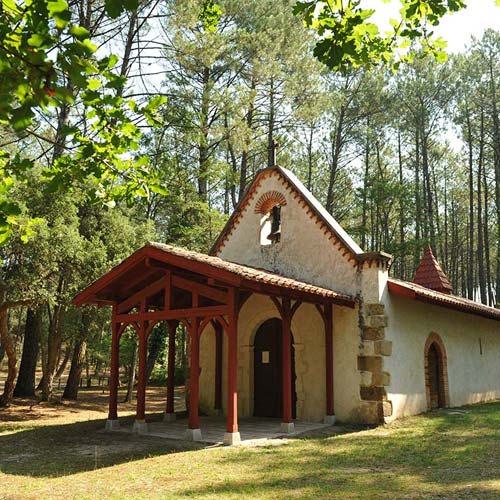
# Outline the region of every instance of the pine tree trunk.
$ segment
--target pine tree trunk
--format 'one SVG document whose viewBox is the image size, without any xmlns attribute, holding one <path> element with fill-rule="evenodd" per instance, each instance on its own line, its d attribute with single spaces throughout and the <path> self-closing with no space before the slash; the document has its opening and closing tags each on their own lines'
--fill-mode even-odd
<svg viewBox="0 0 500 500">
<path fill-rule="evenodd" d="M 8 361 L 7 370 L 7 377 L 5 381 L 3 394 L 0 397 L 0 406 L 8 406 L 12 400 L 14 388 L 14 383 L 16 378 L 17 372 L 16 366 L 17 360 L 15 346 L 13 340 L 8 331 L 8 308 L 5 304 L 5 292 L 3 292 L 0 302 L 0 342 L 7 356 Z"/>
<path fill-rule="evenodd" d="M 63 326 L 65 310 L 62 305 L 56 305 L 50 318 L 49 319 L 49 329 L 47 341 L 47 360 L 44 369 L 42 391 L 42 401 L 48 401 L 52 397 L 54 373 L 55 373 L 58 353 L 62 342 Z"/>
<path fill-rule="evenodd" d="M 18 377 L 14 391 L 14 397 L 35 397 L 35 385 L 36 369 L 39 350 L 39 345 L 42 326 L 42 313 L 41 308 L 36 309 L 28 308 L 26 318 L 24 339 L 22 356 L 19 371 Z"/>
<path fill-rule="evenodd" d="M 136 340 L 134 347 L 131 361 L 129 369 L 128 379 L 127 386 L 127 393 L 124 401 L 129 403 L 133 401 L 133 397 L 135 381 L 136 367 L 137 363 L 138 351 L 138 343 Z"/>
<path fill-rule="evenodd" d="M 474 182 L 473 159 L 472 129 L 470 121 L 469 111 L 466 108 L 467 137 L 468 149 L 468 160 L 469 168 L 468 179 L 469 201 L 469 216 L 468 227 L 469 231 L 468 252 L 467 277 L 467 297 L 472 300 L 474 297 Z"/>
<path fill-rule="evenodd" d="M 78 340 L 75 344 L 73 351 L 70 370 L 63 395 L 63 399 L 73 400 L 77 400 L 83 366 L 86 350 L 86 340 Z"/>
<path fill-rule="evenodd" d="M 63 374 L 66 369 L 68 363 L 72 353 L 72 350 L 70 346 L 66 346 L 64 351 L 64 355 L 62 361 L 60 361 L 60 363 L 59 367 L 56 372 L 55 377 L 55 379 L 59 379 Z"/>
<path fill-rule="evenodd" d="M 481 302 L 484 304 L 488 303 L 487 285 L 486 276 L 484 265 L 484 250 L 483 227 L 482 198 L 482 176 L 483 162 L 484 140 L 484 116 L 482 111 L 481 113 L 480 130 L 480 138 L 478 162 L 477 185 L 477 233 L 478 237 L 477 248 L 478 276 Z"/>
<path fill-rule="evenodd" d="M 364 170 L 362 204 L 362 222 L 361 247 L 366 251 L 367 237 L 367 216 L 368 208 L 369 170 L 370 148 L 370 116 L 368 116 L 366 126 L 365 152 L 364 159 Z"/>
</svg>

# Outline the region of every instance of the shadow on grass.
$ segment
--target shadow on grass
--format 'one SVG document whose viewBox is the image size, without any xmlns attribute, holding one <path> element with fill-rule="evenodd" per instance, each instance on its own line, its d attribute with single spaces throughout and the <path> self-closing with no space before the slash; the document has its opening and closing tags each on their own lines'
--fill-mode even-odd
<svg viewBox="0 0 500 500">
<path fill-rule="evenodd" d="M 500 402 L 466 408 L 464 413 L 442 410 L 415 417 L 367 432 L 359 432 L 354 428 L 347 434 L 294 439 L 282 446 L 270 446 L 251 448 L 239 447 L 215 450 L 211 453 L 193 454 L 192 465 L 186 476 L 199 477 L 177 492 L 177 496 L 204 497 L 268 496 L 293 497 L 323 498 L 335 495 L 339 498 L 365 498 L 460 498 L 500 498 L 498 483 L 500 476 Z M 105 421 L 101 419 L 81 423 L 35 428 L 0 437 L 0 470 L 7 474 L 37 477 L 57 477 L 162 455 L 199 450 L 205 447 L 199 444 L 121 433 L 100 433 Z M 120 419 L 123 425 L 132 425 L 133 417 Z M 220 472 L 219 480 L 213 478 L 214 470 Z M 168 471 L 169 464 L 162 465 Z"/>
<path fill-rule="evenodd" d="M 259 451 L 242 449 L 218 457 L 220 468 L 239 465 L 242 474 L 218 484 L 205 484 L 183 490 L 180 494 L 188 497 L 201 498 L 205 496 L 275 496 L 278 490 L 281 497 L 325 498 L 336 495 L 340 498 L 362 497 L 367 498 L 496 498 L 500 498 L 500 403 L 492 403 L 466 408 L 466 413 L 454 414 L 448 410 L 442 410 L 423 415 L 366 433 L 356 433 L 325 438 L 312 438 L 300 439 L 278 448 L 269 447 Z"/>
<path fill-rule="evenodd" d="M 81 422 L 68 424 L 36 427 L 0 436 L 0 471 L 6 474 L 40 477 L 58 477 L 107 467 L 123 463 L 157 456 L 202 449 L 207 446 L 196 443 L 163 439 L 129 433 L 103 433 L 105 420 L 97 419 Z M 134 417 L 120 417 L 120 423 L 125 426 L 132 426 Z M 161 415 L 153 415 L 151 420 L 161 419 Z"/>
</svg>

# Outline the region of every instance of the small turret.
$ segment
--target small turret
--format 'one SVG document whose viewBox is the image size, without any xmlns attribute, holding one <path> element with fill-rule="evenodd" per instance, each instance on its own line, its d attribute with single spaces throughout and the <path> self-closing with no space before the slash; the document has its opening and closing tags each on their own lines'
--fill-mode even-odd
<svg viewBox="0 0 500 500">
<path fill-rule="evenodd" d="M 452 294 L 453 289 L 449 280 L 434 256 L 431 247 L 428 245 L 424 253 L 424 255 L 414 276 L 413 283 L 417 284 L 430 289 L 447 294 Z"/>
</svg>

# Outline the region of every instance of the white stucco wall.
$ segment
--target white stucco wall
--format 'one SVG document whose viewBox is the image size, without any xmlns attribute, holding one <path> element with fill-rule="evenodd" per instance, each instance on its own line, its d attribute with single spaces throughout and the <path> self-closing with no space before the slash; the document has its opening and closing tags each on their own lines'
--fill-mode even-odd
<svg viewBox="0 0 500 500">
<path fill-rule="evenodd" d="M 297 405 L 297 419 L 305 421 L 321 421 L 326 413 L 325 356 L 324 327 L 323 322 L 314 305 L 302 304 L 298 309 L 292 321 L 292 332 L 294 340 Z M 348 421 L 359 405 L 359 373 L 356 368 L 357 356 L 359 344 L 359 330 L 357 326 L 357 310 L 343 307 L 334 306 L 334 401 L 337 418 L 343 421 Z M 253 344 L 255 333 L 263 322 L 274 317 L 279 317 L 273 302 L 266 296 L 255 294 L 245 304 L 240 313 L 238 325 L 238 413 L 240 417 L 253 416 L 254 385 L 253 358 Z M 213 414 L 215 370 L 215 337 L 212 327 L 208 326 L 202 334 L 200 348 L 201 373 L 200 378 L 200 409 L 207 414 Z M 227 357 L 227 340 L 224 335 L 223 348 L 223 374 L 222 378 L 223 406 L 224 414 L 226 409 Z"/>
<path fill-rule="evenodd" d="M 449 397 L 450 406 L 457 406 L 500 398 L 500 323 L 480 317 L 396 296 L 386 291 L 383 297 L 388 318 L 388 325 L 386 329 L 386 339 L 393 342 L 392 355 L 384 359 L 384 370 L 390 372 L 391 382 L 387 388 L 388 398 L 393 403 L 393 414 L 389 420 L 426 411 L 427 407 L 425 387 L 424 360 L 424 347 L 429 334 L 436 333 L 440 336 L 446 349 L 448 369 Z M 480 354 L 479 339 L 481 339 L 483 355 Z"/>
<path fill-rule="evenodd" d="M 243 213 L 230 236 L 216 256 L 227 260 L 272 271 L 307 282 L 346 293 L 355 295 L 360 288 L 359 275 L 352 261 L 348 262 L 348 257 L 341 254 L 345 251 L 334 244 L 315 221 L 299 203 L 282 181 L 277 173 L 265 178 L 258 188 L 254 197 Z M 281 209 L 281 241 L 272 245 L 260 246 L 260 232 L 261 214 L 254 213 L 256 203 L 262 195 L 269 191 L 277 191 L 283 194 L 287 202 Z"/>
</svg>

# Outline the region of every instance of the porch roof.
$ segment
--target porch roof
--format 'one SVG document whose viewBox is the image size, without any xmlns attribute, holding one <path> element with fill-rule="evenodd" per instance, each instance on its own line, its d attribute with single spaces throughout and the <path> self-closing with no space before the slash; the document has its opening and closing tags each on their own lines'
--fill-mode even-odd
<svg viewBox="0 0 500 500">
<path fill-rule="evenodd" d="M 388 283 L 388 288 L 390 292 L 398 295 L 443 307 L 456 310 L 462 312 L 472 314 L 495 320 L 500 321 L 500 310 L 468 299 L 433 290 L 417 284 L 404 281 L 393 278 L 389 278 Z"/>
<path fill-rule="evenodd" d="M 168 270 L 189 273 L 190 277 L 198 280 L 201 277 L 205 278 L 209 287 L 235 287 L 241 290 L 277 296 L 285 295 L 298 300 L 313 302 L 328 302 L 351 307 L 355 306 L 355 299 L 346 294 L 300 281 L 264 270 L 227 261 L 216 257 L 156 242 L 149 242 L 82 291 L 72 301 L 77 306 L 88 304 L 105 305 L 123 301 L 155 282 L 164 270 Z M 164 268 L 152 265 L 153 260 Z"/>
</svg>

